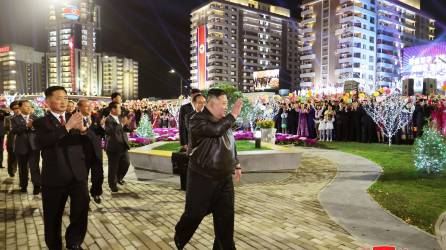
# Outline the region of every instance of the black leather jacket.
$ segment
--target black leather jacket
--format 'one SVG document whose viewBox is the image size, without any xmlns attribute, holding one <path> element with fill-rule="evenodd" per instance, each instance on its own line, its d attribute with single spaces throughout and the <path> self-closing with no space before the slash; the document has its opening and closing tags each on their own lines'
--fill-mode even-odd
<svg viewBox="0 0 446 250">
<path fill-rule="evenodd" d="M 238 163 L 234 137 L 231 128 L 235 121 L 235 118 L 230 114 L 220 120 L 215 119 L 206 107 L 203 111 L 195 114 L 191 117 L 189 122 L 191 137 L 191 143 L 189 167 L 194 171 L 206 177 L 216 180 L 222 180 L 232 175 L 234 168 Z"/>
</svg>

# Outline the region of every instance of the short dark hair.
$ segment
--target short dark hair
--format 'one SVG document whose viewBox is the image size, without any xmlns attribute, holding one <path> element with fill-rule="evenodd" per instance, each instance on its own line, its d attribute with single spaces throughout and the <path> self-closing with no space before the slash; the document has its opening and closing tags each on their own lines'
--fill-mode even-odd
<svg viewBox="0 0 446 250">
<path fill-rule="evenodd" d="M 110 111 L 112 110 L 110 109 L 114 109 L 118 107 L 119 103 L 115 102 L 111 102 L 108 107 L 109 107 Z"/>
<path fill-rule="evenodd" d="M 221 96 L 226 95 L 226 92 L 224 90 L 216 88 L 215 88 L 208 90 L 208 94 L 207 99 L 209 100 L 213 98 L 219 98 Z"/>
<path fill-rule="evenodd" d="M 192 95 L 201 93 L 201 90 L 194 88 L 192 90 L 191 88 L 190 94 Z"/>
<path fill-rule="evenodd" d="M 201 94 L 199 94 L 195 95 L 192 99 L 192 103 L 193 101 L 195 103 L 199 97 L 203 97 L 203 98 L 205 97 Z"/>
<path fill-rule="evenodd" d="M 122 97 L 120 93 L 119 92 L 115 92 L 111 94 L 111 98 L 112 100 L 116 98 L 117 96 L 121 96 Z"/>
<path fill-rule="evenodd" d="M 67 94 L 68 94 L 65 88 L 61 86 L 51 86 L 46 89 L 44 93 L 46 98 L 48 98 L 52 96 L 55 91 L 57 91 L 61 90 L 65 92 Z"/>
<path fill-rule="evenodd" d="M 18 103 L 19 107 L 23 107 L 21 106 L 25 103 L 30 103 L 30 101 L 28 100 L 20 100 Z"/>
<path fill-rule="evenodd" d="M 17 106 L 15 105 L 19 106 L 19 102 L 18 101 L 14 101 L 12 102 L 11 102 L 9 106 L 12 111 L 14 107 L 15 106 Z"/>
</svg>

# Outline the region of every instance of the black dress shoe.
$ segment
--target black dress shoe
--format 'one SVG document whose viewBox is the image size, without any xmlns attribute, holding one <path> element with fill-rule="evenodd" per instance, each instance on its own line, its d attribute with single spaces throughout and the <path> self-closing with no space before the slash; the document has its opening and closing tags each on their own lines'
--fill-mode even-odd
<svg viewBox="0 0 446 250">
<path fill-rule="evenodd" d="M 14 174 L 9 174 L 9 175 L 11 178 L 15 176 Z"/>
<path fill-rule="evenodd" d="M 70 245 L 72 246 L 67 246 L 67 249 L 74 250 L 83 250 L 83 248 L 79 245 Z"/>
<path fill-rule="evenodd" d="M 112 193 L 113 192 L 118 192 L 118 188 L 116 186 L 114 187 L 110 187 Z"/>
<path fill-rule="evenodd" d="M 23 186 L 20 190 L 20 192 L 25 193 L 27 193 L 27 188 L 23 188 Z"/>
<path fill-rule="evenodd" d="M 176 234 L 174 236 L 174 240 L 175 246 L 176 246 L 178 250 L 182 250 L 183 249 L 183 245 L 182 247 L 181 244 Z"/>
<path fill-rule="evenodd" d="M 0 165 L 0 168 L 5 168 L 5 167 Z"/>
<path fill-rule="evenodd" d="M 101 202 L 101 198 L 98 194 L 97 196 L 93 196 L 93 199 L 95 203 L 100 204 Z"/>
<path fill-rule="evenodd" d="M 125 181 L 124 180 L 120 180 L 119 182 L 118 180 L 118 184 L 123 185 L 125 184 Z"/>
<path fill-rule="evenodd" d="M 41 187 L 39 186 L 35 186 L 33 190 L 33 195 L 39 195 L 37 194 L 41 193 Z"/>
</svg>

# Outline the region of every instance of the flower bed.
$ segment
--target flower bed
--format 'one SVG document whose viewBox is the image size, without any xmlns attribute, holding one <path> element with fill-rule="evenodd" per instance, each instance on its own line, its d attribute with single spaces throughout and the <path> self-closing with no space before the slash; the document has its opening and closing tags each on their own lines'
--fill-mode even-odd
<svg viewBox="0 0 446 250">
<path fill-rule="evenodd" d="M 312 139 L 304 137 L 301 137 L 297 135 L 284 134 L 280 133 L 276 133 L 276 144 L 285 145 L 291 144 L 307 146 L 312 146 L 316 144 L 317 143 L 317 139 Z M 237 131 L 233 133 L 236 140 L 253 140 L 255 139 L 252 131 Z"/>
<path fill-rule="evenodd" d="M 155 135 L 154 140 L 150 138 L 144 138 L 138 137 L 132 133 L 129 139 L 129 142 L 136 145 L 145 145 L 149 144 L 153 142 L 166 141 L 179 141 L 179 136 L 178 129 L 176 128 L 165 129 L 159 128 L 155 128 L 153 131 Z M 292 144 L 306 146 L 312 146 L 317 143 L 317 139 L 312 139 L 295 135 L 276 133 L 276 144 L 285 145 Z M 255 140 L 253 132 L 249 131 L 237 131 L 233 133 L 236 140 Z"/>
</svg>

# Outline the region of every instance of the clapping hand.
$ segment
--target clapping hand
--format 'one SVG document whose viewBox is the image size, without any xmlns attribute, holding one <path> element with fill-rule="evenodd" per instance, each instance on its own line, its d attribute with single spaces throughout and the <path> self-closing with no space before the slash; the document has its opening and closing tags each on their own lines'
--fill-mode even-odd
<svg viewBox="0 0 446 250">
<path fill-rule="evenodd" d="M 83 117 L 81 113 L 80 112 L 76 112 L 78 113 L 73 114 L 65 125 L 66 128 L 68 132 L 72 129 L 77 129 L 83 132 L 84 131 L 86 130 L 84 125 L 83 122 Z"/>
</svg>

